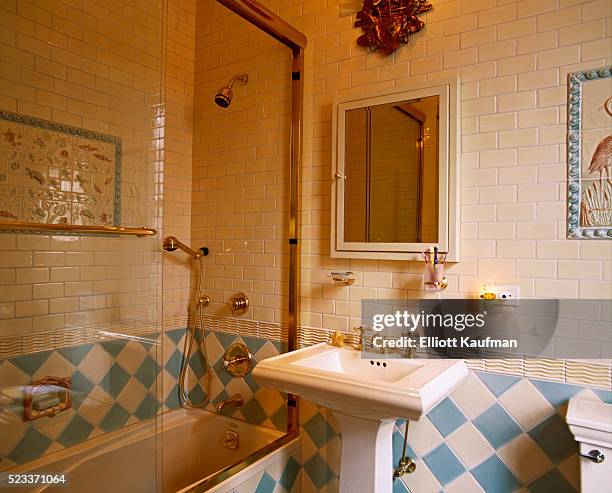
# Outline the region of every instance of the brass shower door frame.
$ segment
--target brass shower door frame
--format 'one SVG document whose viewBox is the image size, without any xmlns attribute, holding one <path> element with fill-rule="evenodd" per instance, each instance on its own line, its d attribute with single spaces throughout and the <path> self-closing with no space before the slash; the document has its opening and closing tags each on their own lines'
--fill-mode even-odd
<svg viewBox="0 0 612 493">
<path fill-rule="evenodd" d="M 271 11 L 254 0 L 217 0 L 217 1 L 289 48 L 292 53 L 290 155 L 289 178 L 289 278 L 288 301 L 288 351 L 297 350 L 297 334 L 299 319 L 299 211 L 300 172 L 302 160 L 304 73 L 304 51 L 307 44 L 306 36 Z M 287 433 L 249 456 L 239 463 L 233 464 L 194 485 L 188 492 L 198 493 L 207 491 L 275 450 L 292 441 L 299 433 L 299 417 L 297 396 L 288 394 L 288 420 Z"/>
</svg>

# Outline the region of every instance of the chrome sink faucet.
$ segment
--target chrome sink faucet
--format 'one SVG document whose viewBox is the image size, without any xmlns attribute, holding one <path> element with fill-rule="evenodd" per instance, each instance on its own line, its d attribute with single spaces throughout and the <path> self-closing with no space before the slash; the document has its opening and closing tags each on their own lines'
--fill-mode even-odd
<svg viewBox="0 0 612 493">
<path fill-rule="evenodd" d="M 244 404 L 244 398 L 239 394 L 235 394 L 229 398 L 231 399 L 226 399 L 219 402 L 215 408 L 216 412 L 221 413 L 226 406 L 237 407 L 242 407 Z"/>
</svg>

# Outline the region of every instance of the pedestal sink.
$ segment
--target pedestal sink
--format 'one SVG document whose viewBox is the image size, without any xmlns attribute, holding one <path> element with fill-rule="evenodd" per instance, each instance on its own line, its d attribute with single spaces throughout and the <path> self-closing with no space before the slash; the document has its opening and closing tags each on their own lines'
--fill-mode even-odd
<svg viewBox="0 0 612 493">
<path fill-rule="evenodd" d="M 259 384 L 285 392 L 296 394 L 328 408 L 334 412 L 342 432 L 342 444 L 340 478 L 340 493 L 388 493 L 392 491 L 392 436 L 394 423 L 397 417 L 415 421 L 419 420 L 452 391 L 469 373 L 463 360 L 423 359 L 378 359 L 368 359 L 366 354 L 349 348 L 341 348 L 322 343 L 264 360 L 255 367 L 253 374 Z"/>
</svg>

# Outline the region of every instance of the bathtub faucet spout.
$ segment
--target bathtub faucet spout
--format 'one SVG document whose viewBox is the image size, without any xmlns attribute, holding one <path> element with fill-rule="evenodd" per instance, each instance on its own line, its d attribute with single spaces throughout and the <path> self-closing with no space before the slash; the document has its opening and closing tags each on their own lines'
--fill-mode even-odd
<svg viewBox="0 0 612 493">
<path fill-rule="evenodd" d="M 221 413 L 226 406 L 238 407 L 242 407 L 244 404 L 244 398 L 239 394 L 235 394 L 229 399 L 223 400 L 217 404 L 216 409 L 215 407 L 216 412 Z"/>
</svg>

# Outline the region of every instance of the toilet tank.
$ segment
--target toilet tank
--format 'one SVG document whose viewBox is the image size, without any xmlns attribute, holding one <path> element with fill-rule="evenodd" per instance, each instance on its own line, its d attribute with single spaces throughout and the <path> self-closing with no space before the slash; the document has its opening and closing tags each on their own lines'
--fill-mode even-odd
<svg viewBox="0 0 612 493">
<path fill-rule="evenodd" d="M 579 443 L 580 463 L 581 493 L 602 493 L 602 485 L 612 485 L 612 405 L 573 397 L 569 402 L 566 420 L 575 440 Z M 596 462 L 595 458 L 602 462 Z"/>
</svg>

